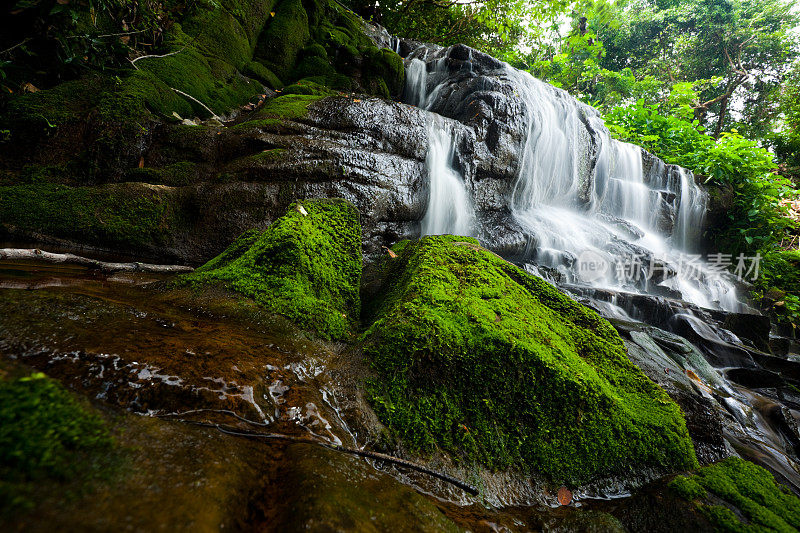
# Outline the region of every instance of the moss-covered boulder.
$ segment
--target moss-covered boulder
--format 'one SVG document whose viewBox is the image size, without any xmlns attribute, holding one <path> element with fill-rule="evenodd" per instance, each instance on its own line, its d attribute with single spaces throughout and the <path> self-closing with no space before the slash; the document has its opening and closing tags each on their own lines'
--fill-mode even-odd
<svg viewBox="0 0 800 533">
<path fill-rule="evenodd" d="M 101 187 L 73 187 L 48 183 L 32 183 L 24 185 L 0 186 L 0 234 L 45 235 L 119 249 L 151 250 L 174 244 L 175 236 L 184 223 L 177 199 L 176 190 L 140 183 L 109 184 Z"/>
<path fill-rule="evenodd" d="M 560 482 L 581 483 L 603 476 L 621 474 L 650 467 L 663 471 L 697 466 L 694 452 L 680 408 L 627 359 L 623 343 L 611 325 L 595 313 L 570 299 L 542 280 L 528 274 L 479 246 L 474 239 L 449 236 L 428 236 L 415 243 L 405 242 L 395 248 L 397 258 L 387 258 L 383 274 L 386 281 L 377 305 L 377 319 L 365 334 L 365 353 L 377 375 L 368 385 L 368 395 L 377 414 L 410 448 L 422 451 L 443 450 L 458 458 L 494 467 L 516 465 Z"/>
<path fill-rule="evenodd" d="M 90 454 L 105 455 L 113 449 L 113 441 L 109 430 L 100 416 L 54 381 L 39 373 L 12 379 L 6 378 L 0 372 L 0 518 L 5 512 L 32 505 L 31 495 L 35 490 L 36 482 L 45 479 L 64 480 L 74 477 L 88 477 L 99 472 L 100 462 L 90 460 Z"/>
<path fill-rule="evenodd" d="M 754 532 L 771 531 L 790 532 L 800 530 L 800 499 L 786 487 L 776 483 L 771 473 L 759 466 L 737 457 L 733 457 L 713 465 L 702 468 L 687 476 L 679 476 L 670 482 L 669 487 L 673 492 L 694 504 L 719 531 L 744 532 Z"/>
<path fill-rule="evenodd" d="M 190 274 L 183 277 L 181 282 L 195 285 L 222 284 L 227 288 L 251 298 L 264 307 L 293 321 L 303 328 L 315 331 L 325 339 L 341 339 L 347 337 L 360 313 L 359 290 L 362 266 L 361 231 L 358 211 L 351 203 L 337 199 L 317 199 L 293 203 L 285 215 L 276 221 L 264 232 L 250 231 L 243 234 L 224 252 Z"/>
</svg>

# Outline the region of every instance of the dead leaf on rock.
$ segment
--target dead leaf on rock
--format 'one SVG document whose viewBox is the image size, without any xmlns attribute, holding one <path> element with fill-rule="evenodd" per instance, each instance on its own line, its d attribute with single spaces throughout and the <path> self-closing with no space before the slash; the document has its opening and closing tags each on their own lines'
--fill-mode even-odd
<svg viewBox="0 0 800 533">
<path fill-rule="evenodd" d="M 564 485 L 558 489 L 557 498 L 560 505 L 565 506 L 570 504 L 572 500 L 572 493 Z"/>
</svg>

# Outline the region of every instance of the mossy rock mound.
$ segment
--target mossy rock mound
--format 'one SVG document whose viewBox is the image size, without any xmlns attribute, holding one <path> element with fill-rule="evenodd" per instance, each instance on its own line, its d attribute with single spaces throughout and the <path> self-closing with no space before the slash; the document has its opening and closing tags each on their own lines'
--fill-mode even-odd
<svg viewBox="0 0 800 533">
<path fill-rule="evenodd" d="M 0 234 L 43 234 L 121 249 L 153 250 L 161 246 L 174 245 L 174 232 L 184 225 L 179 200 L 173 190 L 161 187 L 139 183 L 110 184 L 97 187 L 74 187 L 45 183 L 35 183 L 23 185 L 0 186 Z"/>
<path fill-rule="evenodd" d="M 622 340 L 610 324 L 594 312 L 568 298 L 543 280 L 529 275 L 479 246 L 474 239 L 449 236 L 428 236 L 415 243 L 404 242 L 394 248 L 398 258 L 387 258 L 383 273 L 385 284 L 377 302 L 377 319 L 365 334 L 365 353 L 377 376 L 368 385 L 368 396 L 379 418 L 412 449 L 426 453 L 438 448 L 463 461 L 480 463 L 493 468 L 516 466 L 559 482 L 579 484 L 609 475 L 628 474 L 644 468 L 671 471 L 694 467 L 697 462 L 681 410 L 667 395 L 628 360 Z"/>
<path fill-rule="evenodd" d="M 108 456 L 113 449 L 114 443 L 109 430 L 100 416 L 56 382 L 39 373 L 12 379 L 4 377 L 0 368 L 0 518 L 6 512 L 12 512 L 32 505 L 37 482 L 46 479 L 62 481 L 75 477 L 88 477 L 99 473 L 102 461 L 92 461 L 92 455 Z"/>
<path fill-rule="evenodd" d="M 183 277 L 181 282 L 195 285 L 210 284 L 222 284 L 229 289 L 251 298 L 264 307 L 291 320 L 304 329 L 316 331 L 324 339 L 343 339 L 348 337 L 360 312 L 359 289 L 362 269 L 361 230 L 358 210 L 347 201 L 338 199 L 317 199 L 293 203 L 285 215 L 277 220 L 265 232 L 249 231 L 240 236 L 228 249 L 192 273 Z"/>
<path fill-rule="evenodd" d="M 800 530 L 800 499 L 786 487 L 776 483 L 771 473 L 759 466 L 737 457 L 733 457 L 713 465 L 702 468 L 687 476 L 677 476 L 668 486 L 674 493 L 687 500 L 693 502 L 718 531 L 755 532 L 769 531 L 792 532 Z"/>
</svg>

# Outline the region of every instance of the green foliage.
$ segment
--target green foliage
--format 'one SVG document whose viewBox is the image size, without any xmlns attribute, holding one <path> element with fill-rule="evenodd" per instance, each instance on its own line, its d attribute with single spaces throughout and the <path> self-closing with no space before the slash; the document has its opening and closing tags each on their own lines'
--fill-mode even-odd
<svg viewBox="0 0 800 533">
<path fill-rule="evenodd" d="M 776 152 L 776 158 L 781 165 L 783 174 L 793 180 L 796 185 L 800 188 L 800 61 L 797 61 L 782 85 L 779 97 L 779 110 L 781 118 L 775 131 L 767 135 L 767 139 Z"/>
<path fill-rule="evenodd" d="M 0 20 L 0 49 L 7 51 L 0 62 L 1 81 L 0 101 L 29 83 L 41 89 L 67 79 L 74 79 L 89 70 L 102 71 L 113 71 L 127 65 L 128 54 L 136 48 L 152 46 L 159 42 L 170 14 L 181 2 L 152 0 L 91 0 L 87 2 L 47 0 L 19 0 Z"/>
<path fill-rule="evenodd" d="M 767 298 L 769 302 L 769 310 L 781 321 L 800 326 L 800 250 L 779 250 L 766 253 L 762 258 L 760 264 L 760 274 L 755 283 L 756 289 L 756 296 L 760 298 Z"/>
<path fill-rule="evenodd" d="M 429 42 L 447 46 L 461 43 L 505 59 L 511 59 L 516 56 L 520 45 L 527 46 L 546 42 L 557 26 L 559 17 L 570 3 L 566 0 L 536 0 L 532 1 L 516 0 L 509 1 L 493 0 L 482 2 L 441 2 L 434 0 L 390 0 L 377 3 L 371 0 L 346 0 L 346 5 L 368 20 L 373 20 L 385 26 L 392 34 L 425 42 Z"/>
<path fill-rule="evenodd" d="M 529 275 L 479 246 L 475 239 L 450 236 L 429 237 L 394 248 L 399 257 L 386 260 L 383 273 L 385 285 L 377 305 L 377 319 L 364 336 L 364 352 L 377 375 L 368 385 L 369 399 L 379 417 L 411 448 L 424 453 L 440 448 L 458 459 L 498 468 L 515 465 L 561 482 L 580 484 L 602 476 L 627 472 L 631 467 L 680 468 L 696 466 L 695 454 L 679 407 L 627 359 L 623 343 L 609 323 L 538 278 Z"/>
<path fill-rule="evenodd" d="M 108 452 L 113 448 L 113 441 L 102 419 L 87 408 L 56 382 L 38 372 L 29 376 L 13 379 L 0 379 L 0 510 L 30 505 L 24 484 L 46 478 L 64 480 L 74 476 L 87 474 L 87 453 Z"/>
<path fill-rule="evenodd" d="M 347 201 L 316 199 L 292 204 L 285 215 L 276 221 L 264 232 L 245 232 L 227 250 L 190 274 L 182 277 L 180 283 L 198 286 L 209 284 L 221 284 L 256 301 L 260 305 L 295 322 L 303 328 L 316 331 L 321 337 L 328 339 L 342 339 L 348 336 L 360 312 L 359 291 L 362 265 L 361 246 L 361 232 L 358 211 Z M 303 208 L 308 214 L 300 213 Z"/>
<path fill-rule="evenodd" d="M 792 30 L 800 21 L 789 0 L 760 0 L 749 2 L 730 0 L 679 0 L 667 2 L 636 0 L 612 3 L 606 0 L 582 0 L 571 3 L 571 28 L 566 35 L 559 34 L 554 45 L 536 48 L 521 58 L 517 65 L 530 69 L 533 74 L 564 88 L 605 111 L 643 98 L 647 104 L 658 104 L 661 112 L 689 120 L 695 118 L 704 124 L 713 124 L 714 137 L 734 125 L 748 138 L 763 138 L 773 130 L 779 114 L 778 103 L 779 88 L 794 58 L 798 57 L 798 36 Z M 745 99 L 746 103 L 733 119 L 729 110 L 734 99 Z"/>
<path fill-rule="evenodd" d="M 777 484 L 771 474 L 763 468 L 737 457 L 733 457 L 721 462 L 698 470 L 689 476 L 679 476 L 668 486 L 685 499 L 694 500 L 701 511 L 718 530 L 736 532 L 782 531 L 789 532 L 800 529 L 800 500 L 786 487 Z M 716 504 L 720 499 L 740 512 L 744 519 L 740 519 L 728 506 Z M 716 499 L 711 503 L 708 493 L 713 494 Z"/>
<path fill-rule="evenodd" d="M 718 141 L 704 134 L 697 120 L 690 122 L 677 117 L 660 114 L 655 105 L 646 105 L 641 100 L 634 105 L 615 108 L 605 116 L 607 126 L 617 138 L 640 145 L 669 163 L 677 164 L 690 169 L 705 180 L 733 186 L 736 197 L 734 207 L 728 214 L 731 223 L 716 235 L 717 244 L 723 249 L 732 253 L 751 253 L 772 248 L 780 242 L 785 232 L 795 225 L 786 215 L 786 207 L 781 202 L 786 199 L 796 197 L 797 191 L 793 189 L 791 182 L 775 173 L 777 167 L 770 152 L 736 133 L 723 133 Z"/>
</svg>

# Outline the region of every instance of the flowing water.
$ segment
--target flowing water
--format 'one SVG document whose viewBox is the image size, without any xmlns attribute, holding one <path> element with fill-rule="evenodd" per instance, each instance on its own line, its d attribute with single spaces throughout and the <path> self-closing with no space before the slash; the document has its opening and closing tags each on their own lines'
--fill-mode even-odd
<svg viewBox="0 0 800 533">
<path fill-rule="evenodd" d="M 428 208 L 421 222 L 421 235 L 452 234 L 470 236 L 473 232 L 474 209 L 466 189 L 463 177 L 454 166 L 456 140 L 451 124 L 441 116 L 431 113 L 429 117 L 428 130 L 428 152 L 425 162 L 429 183 Z M 425 110 L 435 101 L 437 91 L 428 95 L 427 88 L 428 75 L 426 63 L 415 58 L 409 65 L 406 72 L 407 93 L 413 104 Z M 443 72 L 444 62 L 439 63 L 439 72 Z"/>
</svg>

